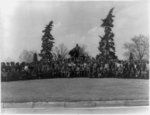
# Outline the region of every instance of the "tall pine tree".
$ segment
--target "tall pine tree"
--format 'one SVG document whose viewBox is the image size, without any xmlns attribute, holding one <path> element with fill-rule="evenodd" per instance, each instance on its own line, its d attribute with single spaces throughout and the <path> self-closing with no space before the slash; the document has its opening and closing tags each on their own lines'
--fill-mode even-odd
<svg viewBox="0 0 150 115">
<path fill-rule="evenodd" d="M 100 43 L 99 41 L 99 46 L 98 48 L 100 52 L 99 57 L 101 59 L 107 62 L 113 59 L 117 59 L 117 56 L 115 55 L 114 38 L 113 40 L 114 34 L 112 31 L 112 27 L 114 26 L 113 23 L 113 17 L 114 17 L 116 16 L 112 15 L 113 9 L 113 7 L 109 12 L 106 18 L 101 20 L 103 21 L 101 22 L 103 22 L 101 26 L 102 27 L 105 29 L 104 32 L 105 33 L 103 37 L 99 36 L 101 39 Z"/>
<path fill-rule="evenodd" d="M 34 53 L 33 58 L 33 62 L 36 63 L 38 62 L 37 53 Z"/>
<path fill-rule="evenodd" d="M 42 36 L 42 49 L 40 54 L 41 60 L 42 61 L 50 62 L 52 59 L 52 53 L 51 53 L 54 42 L 54 39 L 51 33 L 53 25 L 53 21 L 50 21 L 48 25 L 47 24 L 45 28 L 42 32 L 45 34 Z"/>
</svg>

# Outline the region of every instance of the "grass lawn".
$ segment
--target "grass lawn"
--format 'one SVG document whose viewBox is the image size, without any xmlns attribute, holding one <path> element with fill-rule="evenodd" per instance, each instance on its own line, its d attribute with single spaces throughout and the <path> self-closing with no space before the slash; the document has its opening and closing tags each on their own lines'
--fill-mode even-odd
<svg viewBox="0 0 150 115">
<path fill-rule="evenodd" d="M 127 79 L 107 78 L 100 79 L 96 78 L 91 79 L 89 78 L 61 78 L 63 79 L 60 78 L 56 79 L 52 79 L 32 80 L 22 81 L 6 82 L 2 82 L 1 84 L 1 88 L 2 102 L 18 102 L 43 101 L 78 101 L 95 100 L 93 101 L 100 100 L 111 100 L 138 99 L 148 99 L 149 95 L 148 97 L 149 80 L 133 79 Z"/>
</svg>

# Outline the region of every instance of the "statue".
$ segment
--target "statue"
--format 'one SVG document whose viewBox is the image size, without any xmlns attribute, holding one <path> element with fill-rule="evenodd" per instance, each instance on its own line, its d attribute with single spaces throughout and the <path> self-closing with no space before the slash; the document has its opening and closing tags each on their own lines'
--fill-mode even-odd
<svg viewBox="0 0 150 115">
<path fill-rule="evenodd" d="M 73 58 L 78 58 L 79 57 L 79 53 L 80 47 L 79 48 L 78 44 L 76 44 L 75 49 L 74 47 L 71 51 L 70 49 L 69 55 Z"/>
</svg>

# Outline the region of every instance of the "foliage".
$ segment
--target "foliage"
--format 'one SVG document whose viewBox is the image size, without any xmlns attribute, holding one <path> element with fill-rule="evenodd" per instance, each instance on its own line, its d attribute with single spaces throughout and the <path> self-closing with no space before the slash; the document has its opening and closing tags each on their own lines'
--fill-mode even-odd
<svg viewBox="0 0 150 115">
<path fill-rule="evenodd" d="M 53 60 L 52 59 L 52 50 L 54 42 L 54 39 L 51 33 L 53 25 L 53 21 L 50 21 L 48 25 L 47 24 L 45 28 L 42 32 L 45 34 L 42 36 L 42 49 L 40 54 L 39 54 L 41 58 L 42 61 L 47 61 L 45 62 Z"/>
<path fill-rule="evenodd" d="M 59 59 L 66 59 L 68 54 L 68 50 L 66 46 L 63 44 L 59 44 L 58 48 L 57 46 L 56 46 L 53 51 L 53 56 L 56 60 Z"/>
<path fill-rule="evenodd" d="M 132 61 L 134 60 L 134 56 L 132 52 L 130 52 L 129 60 Z"/>
<path fill-rule="evenodd" d="M 23 50 L 19 57 L 19 59 L 21 62 L 25 62 L 29 63 L 33 62 L 33 57 L 34 51 Z"/>
<path fill-rule="evenodd" d="M 124 47 L 127 51 L 124 53 L 124 56 L 128 58 L 131 52 L 133 54 L 135 59 L 140 61 L 143 60 L 148 60 L 149 56 L 149 46 L 148 37 L 147 37 L 143 35 L 138 35 L 140 36 L 136 36 L 131 39 L 131 43 L 126 43 L 125 42 Z"/>
<path fill-rule="evenodd" d="M 37 54 L 38 53 L 34 53 L 33 58 L 33 62 L 37 62 L 38 61 Z"/>
<path fill-rule="evenodd" d="M 117 59 L 117 56 L 115 55 L 114 38 L 113 40 L 114 34 L 112 31 L 112 27 L 114 26 L 113 23 L 113 19 L 114 15 L 112 15 L 113 9 L 113 7 L 109 12 L 106 18 L 101 20 L 103 21 L 101 22 L 103 22 L 101 26 L 102 27 L 105 29 L 105 33 L 103 37 L 102 36 L 98 36 L 102 39 L 101 40 L 99 43 L 99 47 L 98 48 L 100 52 L 100 53 L 97 57 L 103 60 L 108 61 L 112 59 Z"/>
<path fill-rule="evenodd" d="M 86 46 L 84 45 L 80 46 L 78 47 L 80 47 L 79 52 L 80 56 L 88 56 L 89 55 L 87 51 L 86 50 Z"/>
</svg>

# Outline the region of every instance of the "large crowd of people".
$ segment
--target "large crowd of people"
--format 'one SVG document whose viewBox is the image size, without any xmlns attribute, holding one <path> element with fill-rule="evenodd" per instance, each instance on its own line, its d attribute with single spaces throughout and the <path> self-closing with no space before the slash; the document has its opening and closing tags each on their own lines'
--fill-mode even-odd
<svg viewBox="0 0 150 115">
<path fill-rule="evenodd" d="M 57 60 L 49 62 L 39 62 L 41 61 L 30 63 L 21 62 L 23 63 L 16 62 L 18 63 L 12 62 L 2 62 L 1 65 L 1 71 L 2 81 L 24 80 L 35 79 L 54 78 L 66 78 L 79 77 L 98 78 L 124 78 L 139 78 L 148 79 L 149 77 L 149 67 L 148 62 L 128 61 L 112 61 L 105 63 L 103 61 L 99 61 L 95 59 L 89 59 L 85 60 L 81 59 L 67 59 L 63 60 Z"/>
</svg>

